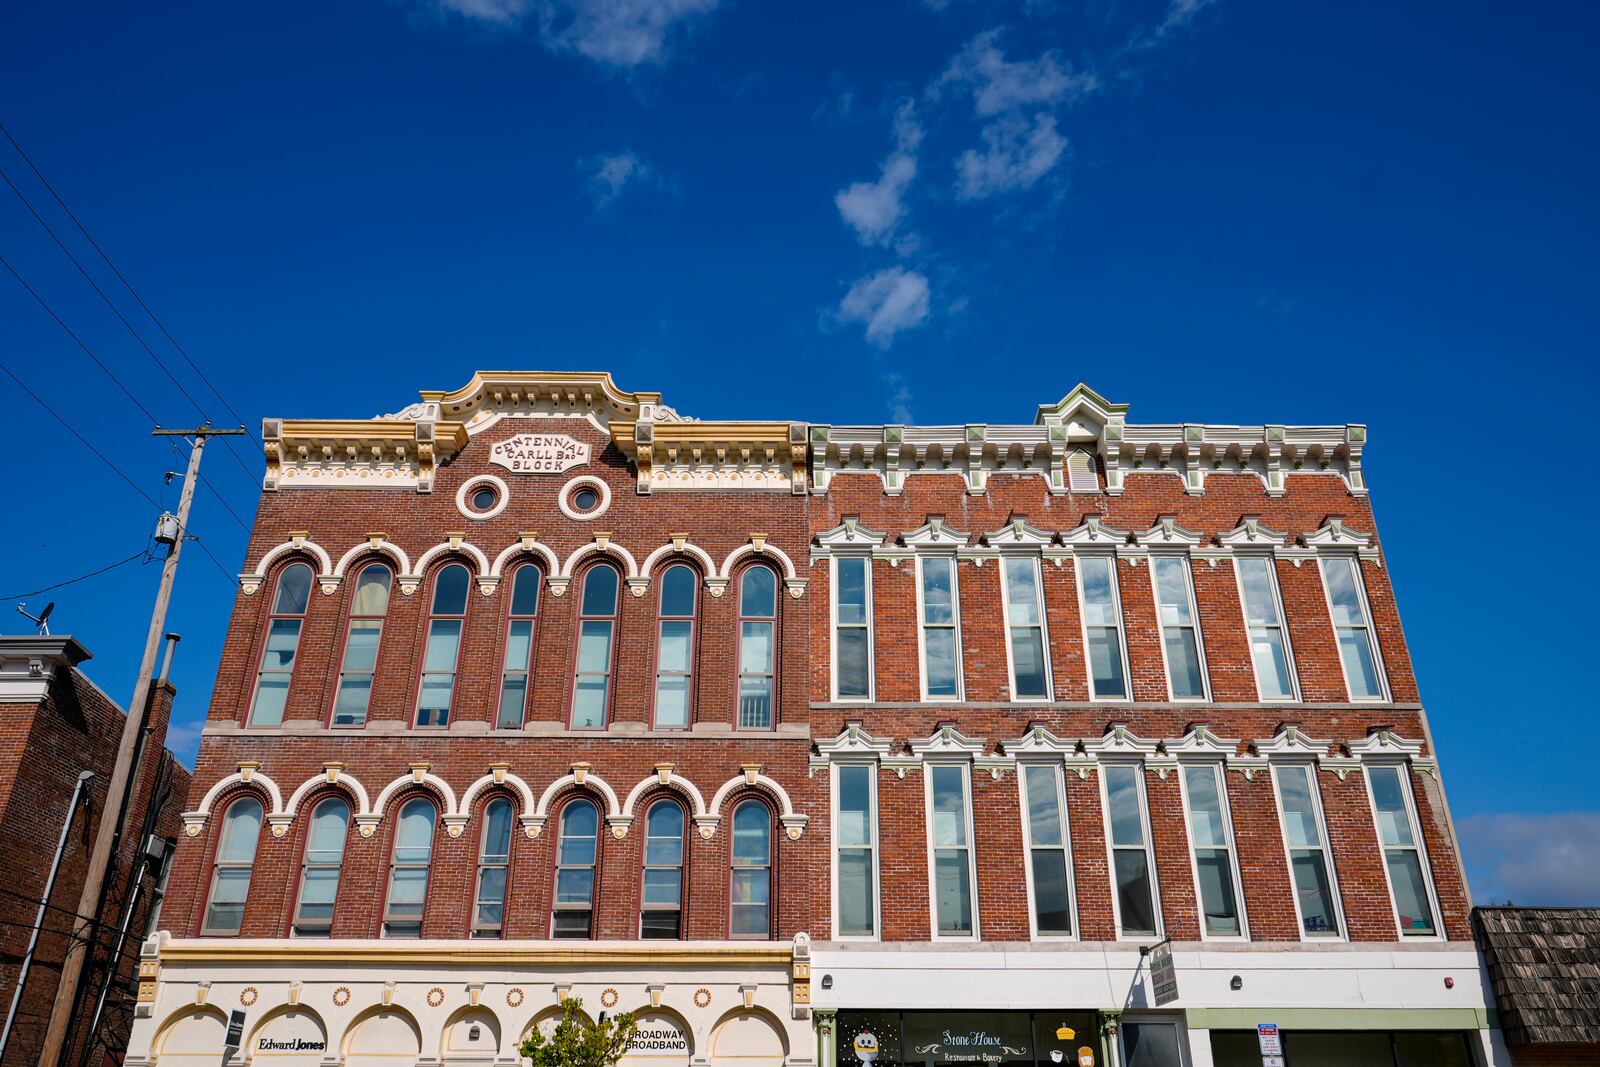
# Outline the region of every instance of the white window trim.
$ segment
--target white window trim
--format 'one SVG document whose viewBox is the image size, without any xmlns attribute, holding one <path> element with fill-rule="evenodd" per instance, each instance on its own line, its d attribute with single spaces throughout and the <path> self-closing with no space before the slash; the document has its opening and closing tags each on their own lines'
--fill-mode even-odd
<svg viewBox="0 0 1600 1067">
<path fill-rule="evenodd" d="M 1074 557 L 1074 576 L 1077 587 L 1080 625 L 1086 679 L 1091 700 L 1096 702 L 1133 703 L 1133 682 L 1128 656 L 1125 621 L 1120 594 L 1119 557 L 1114 553 L 1100 552 L 1096 553 L 1080 552 Z M 1108 560 L 1111 566 L 1111 587 L 1116 610 L 1117 626 L 1125 692 L 1121 697 L 1101 697 L 1095 689 L 1090 647 L 1088 641 L 1088 628 L 1081 562 L 1088 558 L 1100 558 Z"/>
<path fill-rule="evenodd" d="M 1339 661 L 1348 699 L 1352 703 L 1386 703 L 1392 700 L 1388 683 L 1387 673 L 1365 585 L 1365 576 L 1356 553 L 1322 553 L 1318 559 L 1318 575 L 1322 585 L 1327 617 L 1334 640 L 1334 653 Z M 1327 562 L 1334 560 L 1352 565 L 1354 573 L 1354 585 L 1366 623 L 1365 627 L 1369 648 L 1372 655 L 1380 694 L 1375 697 L 1357 697 L 1353 695 L 1350 679 L 1338 638 L 1339 627 L 1335 620 L 1325 569 Z"/>
<path fill-rule="evenodd" d="M 1013 703 L 1046 703 L 1054 700 L 1053 668 L 1050 652 L 1048 613 L 1043 586 L 1043 560 L 1041 554 L 1024 552 L 1001 553 L 999 560 L 1002 598 L 1004 641 L 1008 671 L 1008 696 Z M 1046 691 L 1042 697 L 1018 697 L 1011 634 L 1011 609 L 1008 582 L 1005 571 L 1006 564 L 1015 559 L 1023 559 L 1032 562 L 1035 589 L 1039 607 L 1041 639 Z"/>
<path fill-rule="evenodd" d="M 1216 760 L 1184 760 L 1179 762 L 1178 775 L 1183 808 L 1185 837 L 1188 842 L 1191 872 L 1194 879 L 1197 916 L 1202 941 L 1230 942 L 1237 943 L 1250 941 L 1249 924 L 1231 810 L 1231 803 L 1227 790 L 1225 762 Z M 1198 872 L 1197 850 L 1192 831 L 1192 811 L 1189 801 L 1186 773 L 1190 768 L 1206 768 L 1214 774 L 1216 780 L 1235 899 L 1241 933 L 1234 935 L 1217 935 L 1208 933 Z"/>
<path fill-rule="evenodd" d="M 1059 759 L 1018 760 L 1016 770 L 1019 793 L 1030 933 L 1031 940 L 1049 942 L 1074 942 L 1078 940 L 1080 928 L 1076 897 L 1070 821 L 1065 788 L 1064 766 Z M 1070 934 L 1041 934 L 1038 929 L 1035 883 L 1031 859 L 1034 846 L 1032 841 L 1027 788 L 1025 778 L 1027 771 L 1036 768 L 1050 769 L 1054 778 L 1062 827 L 1069 918 L 1071 929 Z"/>
<path fill-rule="evenodd" d="M 876 942 L 882 940 L 881 895 L 881 837 L 879 832 L 878 765 L 876 760 L 852 759 L 836 759 L 829 762 L 830 800 L 830 880 L 831 926 L 832 938 L 837 941 Z M 869 773 L 869 826 L 871 834 L 873 861 L 873 935 L 845 934 L 840 933 L 839 916 L 839 847 L 838 822 L 840 789 L 839 784 L 839 772 L 842 767 L 865 767 Z"/>
<path fill-rule="evenodd" d="M 1233 570 L 1238 591 L 1247 650 L 1258 699 L 1265 703 L 1297 703 L 1301 699 L 1296 662 L 1281 594 L 1275 556 L 1270 552 L 1242 552 L 1236 549 L 1234 553 Z M 1246 559 L 1261 559 L 1267 563 L 1271 584 L 1271 593 L 1278 617 L 1278 626 L 1283 642 L 1290 683 L 1290 695 L 1283 697 L 1266 697 L 1262 695 L 1263 688 L 1253 653 L 1249 648 L 1251 624 L 1239 562 Z"/>
<path fill-rule="evenodd" d="M 837 703 L 872 703 L 876 696 L 875 673 L 875 614 L 874 601 L 873 558 L 870 552 L 855 553 L 835 553 L 830 559 L 830 679 L 832 700 Z M 839 624 L 839 597 L 840 587 L 838 577 L 839 562 L 843 558 L 862 559 L 865 566 L 866 623 L 867 639 L 867 696 L 840 697 L 839 693 L 838 648 Z"/>
<path fill-rule="evenodd" d="M 1379 860 L 1383 869 L 1398 937 L 1403 943 L 1444 941 L 1444 925 L 1425 842 L 1421 831 L 1408 762 L 1403 760 L 1377 760 L 1365 759 L 1363 763 L 1363 770 L 1379 853 Z M 1371 774 L 1374 768 L 1392 768 L 1397 771 L 1407 815 L 1413 837 L 1434 922 L 1434 932 L 1430 934 L 1409 934 L 1400 926 L 1399 913 L 1392 880 L 1389 873 Z"/>
<path fill-rule="evenodd" d="M 964 661 L 959 588 L 959 564 L 954 550 L 946 553 L 917 552 L 915 564 L 916 603 L 918 638 L 918 663 L 922 702 L 959 702 L 964 700 Z M 928 558 L 948 559 L 951 567 L 952 616 L 955 645 L 955 679 L 956 693 L 952 696 L 935 696 L 929 694 L 926 649 L 927 625 L 925 619 L 923 599 L 923 566 Z"/>
<path fill-rule="evenodd" d="M 1207 703 L 1212 697 L 1204 638 L 1194 584 L 1192 564 L 1187 552 L 1151 552 L 1148 561 L 1149 580 L 1156 619 L 1158 641 L 1160 645 L 1169 700 L 1180 703 Z M 1197 697 L 1179 697 L 1175 695 L 1170 663 L 1166 652 L 1165 631 L 1168 627 L 1162 622 L 1161 612 L 1162 606 L 1156 569 L 1157 559 L 1177 559 L 1183 565 L 1188 602 L 1196 644 L 1203 694 Z"/>
<path fill-rule="evenodd" d="M 1315 760 L 1274 760 L 1270 763 L 1274 805 L 1277 810 L 1288 880 L 1295 911 L 1298 935 L 1301 942 L 1328 943 L 1341 943 L 1349 940 L 1349 934 L 1332 846 L 1320 793 L 1319 768 Z M 1322 843 L 1334 909 L 1339 928 L 1336 935 L 1313 935 L 1306 931 L 1292 864 L 1292 849 L 1288 840 L 1286 818 L 1282 805 L 1279 772 L 1286 767 L 1304 767 L 1308 773 L 1309 792 Z"/>
<path fill-rule="evenodd" d="M 1115 860 L 1116 847 L 1113 843 L 1108 781 L 1105 770 L 1111 767 L 1130 767 L 1135 770 L 1143 838 L 1151 889 L 1152 905 L 1156 928 L 1154 938 L 1159 941 L 1166 936 L 1160 889 L 1151 833 L 1144 761 L 1121 759 L 1103 760 L 1100 769 L 1103 829 L 1107 856 L 1108 875 L 1117 941 L 1146 941 L 1151 936 L 1144 934 L 1124 935 L 1120 907 Z"/>
<path fill-rule="evenodd" d="M 923 763 L 926 857 L 929 892 L 930 939 L 936 942 L 975 943 L 982 941 L 979 892 L 976 874 L 976 846 L 973 814 L 974 800 L 972 785 L 971 764 L 969 760 L 927 759 Z M 963 777 L 969 887 L 972 904 L 972 933 L 968 935 L 940 935 L 939 930 L 934 836 L 933 831 L 933 770 L 937 768 L 952 767 L 958 769 Z"/>
</svg>

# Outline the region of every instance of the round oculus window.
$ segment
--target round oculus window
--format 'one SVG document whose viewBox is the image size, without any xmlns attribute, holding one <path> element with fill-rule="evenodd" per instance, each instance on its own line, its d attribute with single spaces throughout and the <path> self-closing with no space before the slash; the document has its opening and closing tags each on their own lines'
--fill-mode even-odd
<svg viewBox="0 0 1600 1067">
<path fill-rule="evenodd" d="M 477 511 L 490 511 L 498 501 L 498 495 L 492 487 L 486 485 L 475 488 L 470 495 L 470 506 Z"/>
<path fill-rule="evenodd" d="M 571 502 L 573 509 L 580 512 L 586 512 L 594 510 L 599 505 L 599 496 L 596 490 L 586 485 L 577 489 L 572 495 Z"/>
</svg>

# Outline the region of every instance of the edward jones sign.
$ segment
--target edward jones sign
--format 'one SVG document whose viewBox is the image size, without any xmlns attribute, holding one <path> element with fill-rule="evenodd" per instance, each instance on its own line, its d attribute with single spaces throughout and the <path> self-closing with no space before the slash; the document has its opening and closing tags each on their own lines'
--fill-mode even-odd
<svg viewBox="0 0 1600 1067">
<path fill-rule="evenodd" d="M 590 463 L 590 445 L 563 434 L 523 433 L 511 437 L 491 445 L 489 461 L 516 473 L 560 473 Z"/>
</svg>

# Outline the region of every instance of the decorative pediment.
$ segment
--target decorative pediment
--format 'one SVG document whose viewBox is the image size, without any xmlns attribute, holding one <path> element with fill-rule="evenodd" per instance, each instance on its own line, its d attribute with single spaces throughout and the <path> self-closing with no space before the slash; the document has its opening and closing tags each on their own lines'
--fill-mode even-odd
<svg viewBox="0 0 1600 1067">
<path fill-rule="evenodd" d="M 1077 549 L 1098 548 L 1110 550 L 1125 544 L 1130 536 L 1128 531 L 1104 525 L 1099 515 L 1085 516 L 1084 522 L 1074 529 L 1062 533 L 1061 537 L 1063 544 Z"/>
<path fill-rule="evenodd" d="M 1102 738 L 1086 741 L 1084 746 L 1087 754 L 1098 759 L 1115 758 L 1143 759 L 1157 755 L 1160 747 L 1157 741 L 1144 739 L 1133 733 L 1126 723 L 1111 723 Z"/>
<path fill-rule="evenodd" d="M 1160 549 L 1185 550 L 1200 546 L 1205 539 L 1201 533 L 1187 529 L 1179 525 L 1173 516 L 1163 516 L 1150 529 L 1134 534 L 1135 543 L 1148 549 Z"/>
<path fill-rule="evenodd" d="M 1114 404 L 1080 381 L 1058 403 L 1039 406 L 1035 420 L 1037 424 L 1064 427 L 1066 441 L 1075 443 L 1099 440 L 1108 425 L 1124 420 L 1129 409 L 1128 404 Z"/>
<path fill-rule="evenodd" d="M 865 553 L 884 543 L 886 535 L 860 525 L 857 517 L 845 517 L 840 525 L 829 530 L 818 533 L 815 537 L 818 546 L 828 553 L 836 554 Z"/>
<path fill-rule="evenodd" d="M 1235 739 L 1223 739 L 1213 733 L 1207 723 L 1191 723 L 1182 739 L 1165 744 L 1167 754 L 1180 760 L 1184 759 L 1219 758 L 1226 759 L 1237 755 L 1241 741 Z"/>
<path fill-rule="evenodd" d="M 977 758 L 983 755 L 985 747 L 984 740 L 968 738 L 957 729 L 953 723 L 943 723 L 926 739 L 913 739 L 908 743 L 912 754 L 920 759 L 939 758 Z"/>
<path fill-rule="evenodd" d="M 1328 758 L 1332 744 L 1329 740 L 1312 739 L 1301 730 L 1297 723 L 1281 724 L 1272 739 L 1255 744 L 1256 754 L 1269 759 L 1283 759 L 1308 758 L 1320 761 Z"/>
<path fill-rule="evenodd" d="M 1248 515 L 1242 518 L 1240 525 L 1233 529 L 1218 535 L 1218 541 L 1222 546 L 1231 548 L 1236 552 L 1243 550 L 1256 550 L 1267 551 L 1287 545 L 1287 533 L 1272 530 L 1262 525 L 1258 516 Z"/>
<path fill-rule="evenodd" d="M 1077 751 L 1077 739 L 1058 737 L 1042 723 L 1032 723 L 1022 737 L 1015 741 L 1006 743 L 1005 748 L 1012 756 L 1018 759 L 1033 757 L 1050 757 L 1059 758 Z"/>
<path fill-rule="evenodd" d="M 1301 539 L 1306 547 L 1321 551 L 1336 550 L 1354 551 L 1370 547 L 1371 537 L 1345 525 L 1340 517 L 1329 518 L 1318 530 L 1305 534 Z"/>
<path fill-rule="evenodd" d="M 1424 745 L 1419 741 L 1406 740 L 1387 728 L 1373 729 L 1363 740 L 1349 744 L 1350 755 L 1359 759 L 1396 759 L 1415 760 L 1421 757 Z"/>
<path fill-rule="evenodd" d="M 817 769 L 826 767 L 831 761 L 870 760 L 882 760 L 889 756 L 892 748 L 892 741 L 879 739 L 867 732 L 858 720 L 848 720 L 843 730 L 835 738 L 814 742 L 815 751 L 810 759 L 810 770 L 813 774 Z"/>
<path fill-rule="evenodd" d="M 1033 526 L 1022 518 L 1013 518 L 1006 526 L 983 535 L 983 540 L 988 546 L 1000 549 L 1035 550 L 1041 549 L 1052 544 L 1054 539 L 1053 533 Z"/>
<path fill-rule="evenodd" d="M 942 516 L 930 516 L 927 524 L 913 531 L 903 534 L 901 539 L 906 547 L 919 551 L 927 551 L 954 550 L 967 544 L 969 537 L 967 533 L 956 530 L 946 525 Z"/>
</svg>

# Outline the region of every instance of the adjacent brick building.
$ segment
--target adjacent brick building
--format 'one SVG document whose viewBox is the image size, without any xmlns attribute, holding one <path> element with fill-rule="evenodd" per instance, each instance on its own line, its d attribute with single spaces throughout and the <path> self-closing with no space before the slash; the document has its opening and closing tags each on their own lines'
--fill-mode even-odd
<svg viewBox="0 0 1600 1067">
<path fill-rule="evenodd" d="M 71 636 L 0 636 L 0 833 L 5 859 L 0 869 L 0 1009 L 8 1012 L 3 1063 L 36 1063 L 80 897 L 89 845 L 108 809 L 106 791 L 126 713 L 78 668 L 91 653 Z M 137 948 L 158 920 L 163 876 L 182 825 L 179 815 L 189 787 L 189 774 L 164 747 L 175 689 L 163 679 L 153 687 L 128 816 L 107 885 L 98 934 L 96 964 L 86 974 L 66 1062 L 99 1064 L 123 1051 L 132 1025 Z M 56 878 L 41 922 L 39 912 L 63 829 L 70 822 Z M 88 1025 L 105 985 L 102 1024 L 91 1042 Z M 30 936 L 37 924 L 40 933 L 23 983 Z M 117 932 L 125 920 L 128 934 L 117 953 Z M 117 964 L 107 980 L 106 962 L 114 957 Z M 78 778 L 90 771 L 80 790 Z"/>
<path fill-rule="evenodd" d="M 480 372 L 465 387 L 373 420 L 266 420 L 267 478 L 204 735 L 162 933 L 150 941 L 133 1062 L 214 1062 L 232 1011 L 244 1011 L 243 1055 L 288 1064 L 513 1063 L 518 1038 L 570 990 L 592 1011 L 641 1010 L 647 1030 L 627 1067 L 943 1062 L 1259 1063 L 1255 1025 L 1279 1023 L 1293 1058 L 1344 1050 L 1352 1063 L 1481 1062 L 1498 1055 L 1473 947 L 1457 849 L 1361 471 L 1366 427 L 1142 425 L 1083 385 L 1024 425 L 848 427 L 788 422 L 698 422 L 594 373 Z M 1178 996 L 1159 995 L 1138 950 L 1171 941 Z"/>
</svg>

